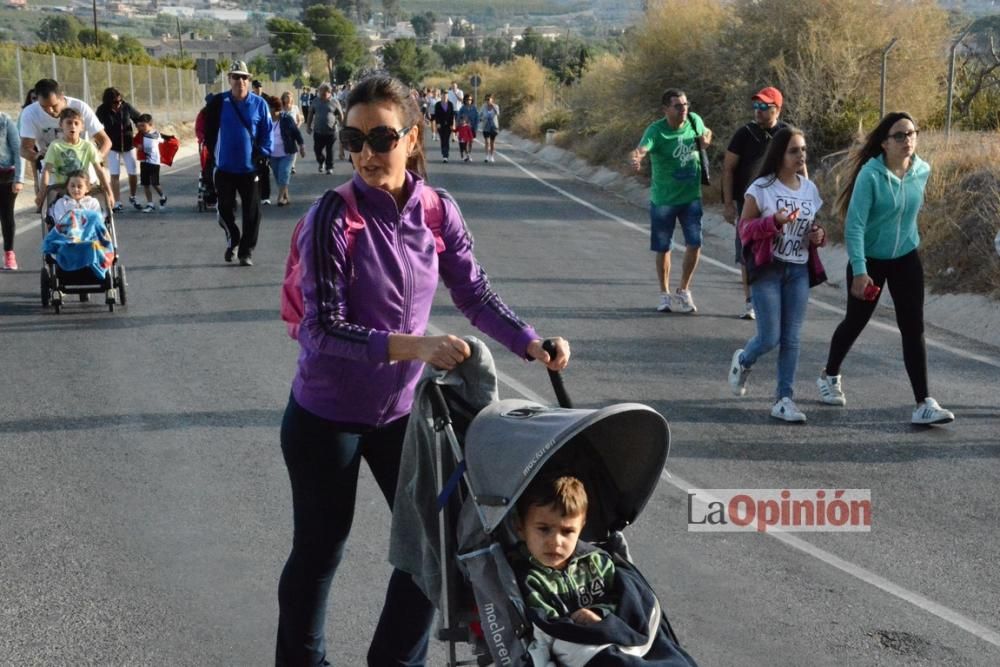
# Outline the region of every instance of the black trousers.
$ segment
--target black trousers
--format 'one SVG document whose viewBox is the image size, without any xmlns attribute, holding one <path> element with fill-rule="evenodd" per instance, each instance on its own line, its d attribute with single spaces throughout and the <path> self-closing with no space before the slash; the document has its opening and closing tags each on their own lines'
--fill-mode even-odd
<svg viewBox="0 0 1000 667">
<path fill-rule="evenodd" d="M 206 159 L 204 167 L 202 171 L 202 182 L 204 190 L 204 197 L 205 201 L 208 206 L 215 206 L 217 201 L 217 194 L 216 194 L 213 174 L 215 169 L 214 156 L 209 154 Z"/>
<path fill-rule="evenodd" d="M 270 161 L 261 163 L 257 170 L 258 182 L 260 193 L 260 200 L 270 199 L 271 182 L 270 181 Z"/>
<path fill-rule="evenodd" d="M 443 158 L 448 158 L 450 150 L 450 139 L 452 132 L 451 127 L 445 128 L 439 127 L 438 132 L 441 144 L 441 153 Z"/>
<path fill-rule="evenodd" d="M 336 138 L 334 134 L 319 134 L 313 133 L 314 145 L 314 149 L 317 162 L 326 169 L 332 169 L 334 160 L 333 148 Z"/>
<path fill-rule="evenodd" d="M 238 258 L 250 257 L 257 243 L 261 218 L 260 193 L 257 181 L 258 177 L 256 172 L 244 173 L 233 173 L 215 170 L 215 187 L 218 198 L 218 217 L 219 223 L 226 233 L 228 248 L 237 248 Z M 237 192 L 240 196 L 242 215 L 242 234 L 235 222 L 236 200 Z"/>
<path fill-rule="evenodd" d="M 4 252 L 14 250 L 15 226 L 15 221 L 14 212 L 16 196 L 11 190 L 12 186 L 12 182 L 8 181 L 0 181 L 0 227 L 2 227 L 3 248 Z"/>
<path fill-rule="evenodd" d="M 901 335 L 905 368 L 909 377 L 915 401 L 919 403 L 929 396 L 923 312 L 924 296 L 924 281 L 922 265 L 917 249 L 896 259 L 886 260 L 866 258 L 867 270 L 874 283 L 881 288 L 887 286 L 894 304 L 897 324 Z M 851 347 L 872 316 L 878 302 L 858 299 L 850 294 L 850 287 L 854 276 L 849 263 L 846 271 L 848 292 L 846 315 L 835 331 L 831 341 L 826 370 L 827 375 L 839 375 L 841 365 Z"/>
</svg>

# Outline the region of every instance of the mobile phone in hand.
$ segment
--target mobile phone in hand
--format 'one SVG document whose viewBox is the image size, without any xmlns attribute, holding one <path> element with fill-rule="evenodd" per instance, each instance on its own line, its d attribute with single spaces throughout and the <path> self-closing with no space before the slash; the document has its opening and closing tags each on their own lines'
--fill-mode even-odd
<svg viewBox="0 0 1000 667">
<path fill-rule="evenodd" d="M 881 288 L 874 284 L 870 284 L 866 286 L 864 292 L 864 296 L 865 300 L 871 302 L 876 300 L 880 294 Z"/>
</svg>

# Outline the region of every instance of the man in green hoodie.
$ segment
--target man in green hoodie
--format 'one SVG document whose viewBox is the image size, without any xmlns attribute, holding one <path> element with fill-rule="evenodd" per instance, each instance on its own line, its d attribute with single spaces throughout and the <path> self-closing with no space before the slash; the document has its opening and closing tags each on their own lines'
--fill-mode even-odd
<svg viewBox="0 0 1000 667">
<path fill-rule="evenodd" d="M 846 315 L 832 337 L 827 363 L 817 382 L 822 403 L 842 406 L 846 404 L 839 367 L 876 308 L 882 288 L 887 284 L 890 291 L 902 340 L 904 361 L 916 404 L 910 422 L 921 425 L 944 424 L 954 420 L 954 413 L 942 408 L 929 394 L 923 317 L 924 279 L 918 248 L 920 242 L 917 221 L 930 171 L 930 166 L 916 155 L 918 131 L 911 116 L 901 111 L 886 115 L 866 139 L 865 144 L 852 158 L 850 178 L 837 200 L 838 210 L 845 218 L 845 239 L 849 261 L 847 272 L 848 295 Z"/>
</svg>

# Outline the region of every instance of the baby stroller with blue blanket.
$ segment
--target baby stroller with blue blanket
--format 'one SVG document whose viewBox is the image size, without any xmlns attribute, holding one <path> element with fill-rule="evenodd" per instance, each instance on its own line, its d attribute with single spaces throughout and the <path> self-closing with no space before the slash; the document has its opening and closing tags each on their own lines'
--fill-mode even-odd
<svg viewBox="0 0 1000 667">
<path fill-rule="evenodd" d="M 449 373 L 429 369 L 418 386 L 405 440 L 393 519 L 389 561 L 410 574 L 439 611 L 437 638 L 448 643 L 448 666 L 497 664 L 521 667 L 551 665 L 654 665 L 660 667 L 693 667 L 696 663 L 680 646 L 663 607 L 631 559 L 622 531 L 636 520 L 655 489 L 666 461 L 670 436 L 667 421 L 653 409 L 637 403 L 617 404 L 598 409 L 573 409 L 557 374 L 550 373 L 561 407 L 555 408 L 519 399 L 498 400 L 496 375 L 489 350 L 475 338 L 466 338 L 474 354 Z M 515 546 L 512 514 L 519 495 L 542 472 L 574 475 L 583 482 L 590 500 L 583 538 L 610 553 L 616 566 L 616 585 L 627 593 L 611 618 L 590 626 L 546 622 L 527 607 L 507 555 Z M 544 635 L 555 662 L 540 660 L 533 641 Z M 469 643 L 472 656 L 460 660 L 457 648 Z"/>
<path fill-rule="evenodd" d="M 52 205 L 65 193 L 63 187 L 50 187 L 46 194 L 42 211 L 43 227 L 47 233 L 43 238 L 40 277 L 41 305 L 45 307 L 51 306 L 59 314 L 68 295 L 78 295 L 81 302 L 88 302 L 90 294 L 102 293 L 109 312 L 114 312 L 116 304 L 126 305 L 126 273 L 118 253 L 118 245 L 113 212 L 104 193 L 96 189 L 92 195 L 100 203 L 101 212 L 87 211 L 80 215 L 80 219 L 72 231 L 62 229 L 62 221 L 54 220 L 51 214 Z M 92 213 L 97 219 L 87 219 Z"/>
</svg>

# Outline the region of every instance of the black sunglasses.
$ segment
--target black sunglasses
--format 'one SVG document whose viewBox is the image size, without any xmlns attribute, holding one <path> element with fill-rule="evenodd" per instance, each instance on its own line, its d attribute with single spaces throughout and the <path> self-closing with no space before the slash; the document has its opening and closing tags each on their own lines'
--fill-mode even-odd
<svg viewBox="0 0 1000 667">
<path fill-rule="evenodd" d="M 386 153 L 392 151 L 398 144 L 399 140 L 411 130 L 412 126 L 397 130 L 387 126 L 380 126 L 372 129 L 367 135 L 357 128 L 346 127 L 341 130 L 339 135 L 342 145 L 346 147 L 349 152 L 357 153 L 362 151 L 366 142 L 375 153 Z"/>
</svg>

